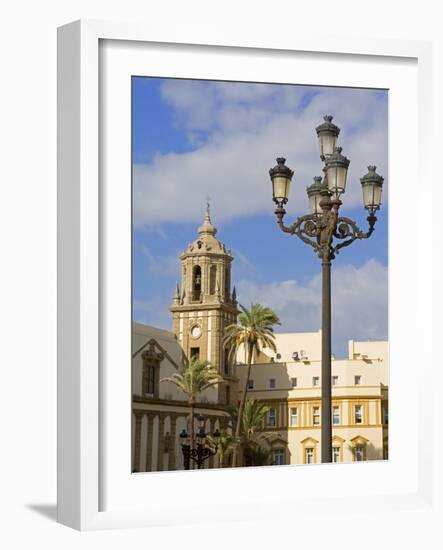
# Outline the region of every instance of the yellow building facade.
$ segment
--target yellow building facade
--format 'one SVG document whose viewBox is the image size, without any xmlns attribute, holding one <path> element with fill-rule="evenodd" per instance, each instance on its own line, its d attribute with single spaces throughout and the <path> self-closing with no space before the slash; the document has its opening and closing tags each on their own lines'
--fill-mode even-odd
<svg viewBox="0 0 443 550">
<path fill-rule="evenodd" d="M 277 351 L 265 350 L 255 359 L 248 385 L 248 397 L 267 404 L 269 410 L 263 430 L 275 434 L 272 445 L 275 463 L 282 464 L 320 463 L 321 429 L 321 331 L 313 333 L 295 333 L 277 334 L 275 339 Z M 347 462 L 363 460 L 379 460 L 388 458 L 388 346 L 386 341 L 374 341 L 360 342 L 350 341 L 348 345 L 348 359 L 332 359 L 332 395 L 333 457 L 335 462 Z M 245 369 L 240 363 L 245 353 L 241 349 L 238 358 L 238 370 L 241 387 L 244 382 Z"/>
</svg>

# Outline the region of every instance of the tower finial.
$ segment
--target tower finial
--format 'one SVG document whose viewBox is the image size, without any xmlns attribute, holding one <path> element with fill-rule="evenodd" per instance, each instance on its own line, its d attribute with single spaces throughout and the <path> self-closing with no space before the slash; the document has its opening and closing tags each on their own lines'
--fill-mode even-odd
<svg viewBox="0 0 443 550">
<path fill-rule="evenodd" d="M 213 226 L 210 215 L 210 198 L 208 195 L 206 198 L 206 210 L 203 224 L 200 226 L 199 230 L 199 234 L 210 234 L 215 235 L 217 231 L 215 227 Z"/>
</svg>

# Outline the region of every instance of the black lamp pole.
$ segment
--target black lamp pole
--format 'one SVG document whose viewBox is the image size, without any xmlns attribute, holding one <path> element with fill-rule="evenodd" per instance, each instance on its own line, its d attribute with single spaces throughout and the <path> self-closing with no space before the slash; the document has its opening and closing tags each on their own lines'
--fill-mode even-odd
<svg viewBox="0 0 443 550">
<path fill-rule="evenodd" d="M 207 435 L 204 430 L 204 418 L 201 414 L 197 418 L 200 427 L 196 433 L 196 446 L 191 446 L 189 435 L 184 428 L 180 434 L 181 445 L 184 461 L 184 470 L 190 470 L 191 460 L 197 464 L 197 468 L 201 469 L 205 460 L 217 453 L 220 434 L 219 430 L 217 428 L 211 437 L 213 437 L 214 445 L 212 449 L 206 445 L 206 441 Z"/>
<path fill-rule="evenodd" d="M 342 204 L 340 197 L 345 191 L 348 165 L 350 161 L 341 154 L 342 149 L 335 146 L 340 129 L 332 123 L 332 116 L 324 116 L 324 123 L 316 128 L 320 146 L 320 158 L 325 163 L 323 183 L 321 177 L 314 178 L 314 182 L 307 190 L 311 214 L 301 216 L 289 227 L 282 222 L 286 212 L 284 206 L 288 201 L 289 189 L 294 172 L 285 165 L 286 158 L 277 158 L 277 165 L 269 171 L 273 187 L 273 199 L 277 206 L 275 211 L 278 225 L 283 232 L 295 235 L 314 249 L 322 263 L 322 355 L 321 378 L 321 458 L 322 463 L 332 462 L 331 373 L 331 263 L 341 248 L 348 246 L 356 240 L 369 238 L 372 234 L 377 220 L 375 213 L 380 207 L 383 177 L 377 174 L 375 166 L 368 166 L 369 172 L 361 180 L 364 207 L 368 210 L 368 228 L 366 232 L 361 231 L 353 220 L 339 216 L 339 210 Z"/>
</svg>

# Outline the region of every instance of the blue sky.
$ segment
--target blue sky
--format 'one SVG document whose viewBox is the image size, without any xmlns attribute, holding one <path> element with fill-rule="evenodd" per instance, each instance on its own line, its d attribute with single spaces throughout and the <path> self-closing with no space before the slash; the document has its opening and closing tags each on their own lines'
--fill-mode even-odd
<svg viewBox="0 0 443 550">
<path fill-rule="evenodd" d="M 240 303 L 247 305 L 254 301 L 266 302 L 279 313 L 283 322 L 281 332 L 318 330 L 320 326 L 320 262 L 311 249 L 296 238 L 281 233 L 275 222 L 268 169 L 275 164 L 275 157 L 283 155 L 295 173 L 288 208 L 287 221 L 307 211 L 306 187 L 321 170 L 315 129 L 324 114 L 332 114 L 341 131 L 339 142 L 351 162 L 342 215 L 353 217 L 361 227 L 365 226 L 365 212 L 361 205 L 360 177 L 366 173 L 368 164 L 376 164 L 378 172 L 384 174 L 383 207 L 372 239 L 355 243 L 342 251 L 333 264 L 333 345 L 335 356 L 345 356 L 349 339 L 387 339 L 387 278 L 388 244 L 387 236 L 388 138 L 387 118 L 388 96 L 387 91 L 280 85 L 232 83 L 134 77 L 132 89 L 133 135 L 133 272 L 134 320 L 170 330 L 171 320 L 168 308 L 179 272 L 179 255 L 190 241 L 195 239 L 204 214 L 206 197 L 210 195 L 212 220 L 218 229 L 218 236 L 234 253 L 233 281 L 236 285 Z"/>
</svg>

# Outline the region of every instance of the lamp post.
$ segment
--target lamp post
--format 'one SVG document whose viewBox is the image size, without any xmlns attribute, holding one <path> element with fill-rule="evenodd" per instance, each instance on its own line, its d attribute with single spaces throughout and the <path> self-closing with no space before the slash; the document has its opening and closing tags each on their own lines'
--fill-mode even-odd
<svg viewBox="0 0 443 550">
<path fill-rule="evenodd" d="M 348 246 L 355 241 L 368 238 L 372 235 L 377 219 L 374 213 L 380 208 L 383 177 L 377 174 L 375 166 L 368 166 L 368 173 L 360 179 L 363 193 L 363 205 L 367 212 L 368 231 L 362 231 L 352 219 L 338 215 L 342 205 L 341 196 L 346 192 L 347 174 L 350 161 L 342 153 L 342 148 L 335 146 L 340 130 L 332 121 L 333 117 L 327 114 L 323 123 L 316 128 L 320 149 L 320 157 L 324 164 L 324 177 L 315 177 L 313 183 L 307 189 L 310 213 L 297 218 L 292 225 L 286 226 L 283 221 L 286 211 L 284 207 L 288 201 L 290 186 L 294 172 L 285 164 L 286 160 L 281 157 L 277 158 L 277 165 L 269 171 L 272 183 L 273 199 L 277 206 L 275 211 L 278 225 L 283 232 L 296 236 L 314 249 L 322 263 L 322 314 L 321 419 L 321 462 L 332 462 L 331 382 L 331 262 L 343 247 Z"/>
<path fill-rule="evenodd" d="M 191 460 L 197 464 L 197 468 L 200 470 L 205 460 L 217 453 L 220 436 L 221 434 L 217 428 L 212 435 L 214 442 L 214 449 L 207 447 L 206 442 L 207 435 L 204 429 L 205 418 L 200 414 L 197 418 L 198 424 L 198 429 L 195 437 L 196 443 L 195 447 L 191 446 L 191 438 L 184 428 L 180 434 L 180 438 L 184 461 L 184 470 L 190 470 Z"/>
</svg>

